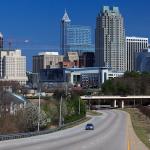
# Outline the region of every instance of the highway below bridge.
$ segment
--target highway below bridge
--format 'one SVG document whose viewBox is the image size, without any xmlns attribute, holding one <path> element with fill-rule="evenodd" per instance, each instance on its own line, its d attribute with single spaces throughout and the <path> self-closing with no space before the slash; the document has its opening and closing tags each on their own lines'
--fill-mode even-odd
<svg viewBox="0 0 150 150">
<path fill-rule="evenodd" d="M 95 127 L 95 129 L 90 131 L 85 130 L 85 126 L 87 122 L 71 128 L 59 131 L 54 133 L 27 138 L 14 140 L 2 141 L 0 143 L 0 150 L 149 150 L 138 140 L 137 142 L 136 140 L 133 136 L 134 134 L 129 115 L 125 112 L 118 110 L 102 110 L 102 115 L 98 116 L 93 116 L 91 120 L 88 121 L 88 123 L 93 123 Z"/>
<path fill-rule="evenodd" d="M 106 103 L 110 105 L 114 108 L 120 107 L 118 108 L 123 108 L 127 105 L 128 106 L 132 106 L 141 105 L 146 101 L 150 103 L 150 95 L 144 96 L 146 95 L 142 96 L 144 95 L 127 96 L 96 96 L 87 95 L 79 97 L 83 100 L 87 101 L 87 105 L 93 105 L 93 104 L 97 105 L 101 105 L 102 103 Z"/>
</svg>

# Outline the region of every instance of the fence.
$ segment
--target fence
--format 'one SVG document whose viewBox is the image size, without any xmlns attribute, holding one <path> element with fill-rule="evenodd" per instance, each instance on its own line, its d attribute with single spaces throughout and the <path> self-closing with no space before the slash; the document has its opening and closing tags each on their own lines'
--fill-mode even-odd
<svg viewBox="0 0 150 150">
<path fill-rule="evenodd" d="M 83 118 L 73 122 L 69 123 L 66 124 L 61 126 L 61 127 L 50 129 L 41 131 L 37 132 L 39 131 L 34 132 L 20 133 L 12 134 L 8 134 L 4 135 L 0 134 L 0 141 L 9 140 L 23 138 L 31 137 L 34 136 L 47 134 L 55 132 L 66 128 L 70 126 L 75 125 L 82 121 L 86 119 L 86 117 Z"/>
</svg>

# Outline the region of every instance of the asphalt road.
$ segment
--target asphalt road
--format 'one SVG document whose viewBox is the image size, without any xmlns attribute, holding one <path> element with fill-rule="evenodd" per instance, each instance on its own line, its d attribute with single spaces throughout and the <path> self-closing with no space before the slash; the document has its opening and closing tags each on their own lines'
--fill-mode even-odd
<svg viewBox="0 0 150 150">
<path fill-rule="evenodd" d="M 127 116 L 125 112 L 114 110 L 106 110 L 102 111 L 103 115 L 94 117 L 90 120 L 88 122 L 93 123 L 95 127 L 95 130 L 91 131 L 86 131 L 85 128 L 85 124 L 87 123 L 84 123 L 75 127 L 64 130 L 49 134 L 29 138 L 6 141 L 4 141 L 0 142 L 0 150 L 131 150 L 128 146 L 128 137 L 127 120 Z"/>
</svg>

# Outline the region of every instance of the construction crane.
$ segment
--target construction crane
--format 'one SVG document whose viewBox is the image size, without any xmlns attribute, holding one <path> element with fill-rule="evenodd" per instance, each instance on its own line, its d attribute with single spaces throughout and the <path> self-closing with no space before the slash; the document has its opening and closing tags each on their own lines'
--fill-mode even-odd
<svg viewBox="0 0 150 150">
<path fill-rule="evenodd" d="M 12 38 L 10 39 L 3 39 L 3 46 L 4 44 L 6 48 L 7 46 L 10 51 L 13 47 L 13 43 L 14 45 L 17 44 L 15 45 L 21 44 L 25 44 L 29 43 L 29 40 L 19 40 L 21 41 L 17 40 L 13 40 Z"/>
</svg>

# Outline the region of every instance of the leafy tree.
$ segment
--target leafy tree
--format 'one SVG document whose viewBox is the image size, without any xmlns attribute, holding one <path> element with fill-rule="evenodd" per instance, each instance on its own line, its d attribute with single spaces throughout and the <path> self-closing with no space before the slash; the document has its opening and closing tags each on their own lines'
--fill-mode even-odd
<svg viewBox="0 0 150 150">
<path fill-rule="evenodd" d="M 125 72 L 124 77 L 126 78 L 131 77 L 135 78 L 140 77 L 141 73 L 139 72 L 132 71 L 130 72 L 126 71 L 128 72 Z"/>
<path fill-rule="evenodd" d="M 109 80 L 104 83 L 101 88 L 103 93 L 109 95 L 146 95 L 150 94 L 150 73 L 145 73 L 147 72 L 142 73 L 136 72 L 126 72 L 124 76 L 125 77 L 119 78 L 114 78 L 116 79 Z"/>
<path fill-rule="evenodd" d="M 24 109 L 22 109 L 24 110 L 18 113 L 22 114 L 18 117 L 22 116 L 20 117 L 22 117 L 21 121 L 22 119 L 22 124 L 20 125 L 24 126 L 24 130 L 27 131 L 32 131 L 37 130 L 37 126 L 39 121 L 40 123 L 40 128 L 46 128 L 47 124 L 47 117 L 45 112 L 41 110 L 39 115 L 38 108 L 38 107 L 31 105 L 33 106 L 29 106 Z"/>
<path fill-rule="evenodd" d="M 67 101 L 67 105 L 68 113 L 65 117 L 65 122 L 67 122 L 74 121 L 83 117 L 84 115 L 85 117 L 86 111 L 86 106 L 84 101 L 80 99 L 80 97 L 74 93 L 74 95 L 73 93 L 69 101 Z M 80 101 L 80 115 L 79 112 L 79 99 Z"/>
</svg>

